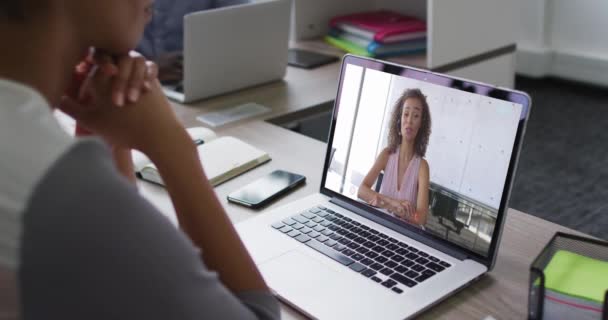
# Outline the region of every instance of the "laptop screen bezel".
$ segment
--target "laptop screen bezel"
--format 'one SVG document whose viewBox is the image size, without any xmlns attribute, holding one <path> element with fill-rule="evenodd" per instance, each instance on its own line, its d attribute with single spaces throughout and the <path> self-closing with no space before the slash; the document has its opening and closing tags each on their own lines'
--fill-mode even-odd
<svg viewBox="0 0 608 320">
<path fill-rule="evenodd" d="M 332 198 L 336 198 L 379 218 L 378 220 L 387 222 L 385 226 L 399 232 L 391 227 L 396 224 L 429 240 L 440 243 L 441 246 L 460 253 L 491 268 L 495 260 L 502 229 L 504 225 L 508 202 L 519 155 L 531 105 L 530 97 L 525 93 L 493 86 L 481 83 L 424 70 L 373 59 L 360 57 L 348 54 L 344 56 L 341 66 L 338 87 L 332 115 L 325 160 L 320 189 L 320 193 Z M 485 256 L 409 224 L 386 214 L 367 205 L 325 187 L 327 175 L 329 169 L 334 135 L 346 66 L 350 65 L 376 70 L 403 77 L 423 81 L 448 88 L 452 88 L 436 80 L 457 80 L 463 82 L 463 87 L 468 86 L 481 87 L 491 90 L 498 90 L 504 94 L 505 98 L 498 99 L 523 105 L 522 113 L 518 126 L 501 201 L 497 214 L 496 222 L 489 249 Z"/>
</svg>

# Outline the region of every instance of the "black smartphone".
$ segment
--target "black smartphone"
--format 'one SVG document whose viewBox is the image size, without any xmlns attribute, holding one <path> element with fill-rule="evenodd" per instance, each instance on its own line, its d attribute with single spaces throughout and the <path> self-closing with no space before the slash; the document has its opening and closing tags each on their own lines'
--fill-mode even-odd
<svg viewBox="0 0 608 320">
<path fill-rule="evenodd" d="M 288 63 L 289 65 L 301 68 L 310 69 L 334 62 L 339 60 L 338 57 L 323 54 L 315 52 L 298 49 L 289 49 L 288 56 Z"/>
<path fill-rule="evenodd" d="M 306 179 L 304 176 L 281 170 L 276 170 L 268 175 L 257 180 L 230 194 L 227 197 L 228 201 L 248 207 L 253 208 L 260 208 L 265 206 L 275 199 L 289 191 L 304 183 Z"/>
</svg>

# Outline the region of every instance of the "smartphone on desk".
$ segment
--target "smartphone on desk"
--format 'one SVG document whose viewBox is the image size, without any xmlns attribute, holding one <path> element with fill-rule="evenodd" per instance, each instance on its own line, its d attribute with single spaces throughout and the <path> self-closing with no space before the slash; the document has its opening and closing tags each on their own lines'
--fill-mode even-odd
<svg viewBox="0 0 608 320">
<path fill-rule="evenodd" d="M 304 183 L 306 179 L 304 176 L 281 170 L 277 170 L 257 180 L 228 195 L 227 200 L 230 202 L 242 205 L 251 208 L 257 209 L 265 206 L 273 200 Z"/>
<path fill-rule="evenodd" d="M 310 51 L 298 49 L 289 49 L 288 54 L 288 64 L 291 66 L 307 69 L 311 69 L 335 62 L 340 60 L 338 57 L 328 55 Z"/>
</svg>

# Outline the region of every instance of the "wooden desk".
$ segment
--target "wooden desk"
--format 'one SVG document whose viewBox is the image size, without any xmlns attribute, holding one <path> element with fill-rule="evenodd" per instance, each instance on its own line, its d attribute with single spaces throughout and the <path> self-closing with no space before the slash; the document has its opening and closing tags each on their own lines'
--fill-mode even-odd
<svg viewBox="0 0 608 320">
<path fill-rule="evenodd" d="M 326 149 L 326 144 L 270 124 L 262 120 L 292 112 L 303 111 L 307 107 L 335 99 L 338 63 L 312 71 L 289 68 L 285 81 L 270 84 L 201 102 L 192 106 L 175 105 L 176 111 L 186 126 L 201 126 L 194 117 L 209 111 L 250 101 L 257 102 L 272 108 L 271 114 L 229 125 L 215 130 L 218 134 L 235 136 L 268 152 L 274 160 L 262 166 L 225 183 L 215 189 L 231 219 L 235 223 L 262 213 L 228 203 L 226 195 L 241 186 L 276 169 L 287 169 L 307 176 L 307 185 L 271 205 L 268 210 L 318 191 Z M 501 319 L 526 319 L 527 301 L 528 269 L 532 261 L 556 231 L 579 233 L 547 221 L 510 209 L 508 215 L 495 269 L 482 279 L 424 313 L 420 318 L 427 319 L 482 319 L 488 315 Z M 164 212 L 175 221 L 173 208 L 164 188 L 140 181 L 141 192 Z M 283 304 L 284 319 L 304 319 L 302 315 Z"/>
</svg>

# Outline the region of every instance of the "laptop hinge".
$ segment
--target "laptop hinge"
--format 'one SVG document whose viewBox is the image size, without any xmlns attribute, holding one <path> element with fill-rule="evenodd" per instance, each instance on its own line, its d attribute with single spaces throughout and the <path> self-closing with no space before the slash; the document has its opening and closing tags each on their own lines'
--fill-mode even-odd
<svg viewBox="0 0 608 320">
<path fill-rule="evenodd" d="M 330 202 L 355 213 L 366 218 L 384 226 L 392 230 L 442 252 L 459 260 L 464 260 L 469 257 L 465 254 L 455 249 L 450 248 L 437 242 L 430 238 L 424 235 L 392 222 L 381 218 L 374 214 L 370 213 L 347 202 L 338 198 L 332 197 Z"/>
</svg>

